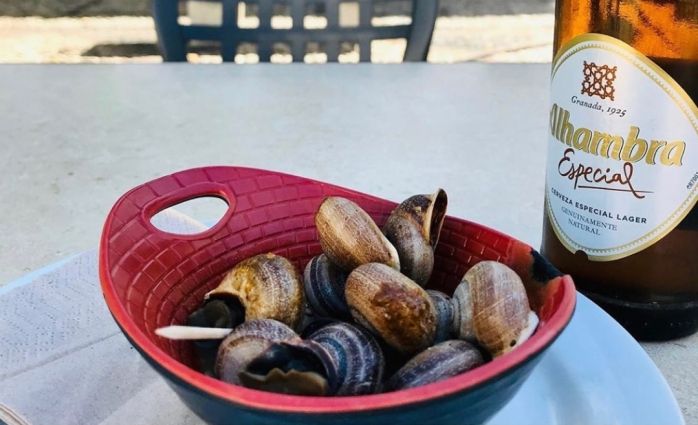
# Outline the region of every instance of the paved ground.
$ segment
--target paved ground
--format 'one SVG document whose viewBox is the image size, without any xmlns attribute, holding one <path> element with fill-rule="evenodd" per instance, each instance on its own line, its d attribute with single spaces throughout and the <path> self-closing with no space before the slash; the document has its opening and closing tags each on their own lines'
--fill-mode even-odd
<svg viewBox="0 0 698 425">
<path fill-rule="evenodd" d="M 155 35 L 152 21 L 149 17 L 71 18 L 18 18 L 0 17 L 0 63 L 68 63 L 91 62 L 99 63 L 160 62 L 155 45 Z M 553 21 L 553 14 L 532 15 L 517 15 L 440 18 L 437 22 L 429 60 L 433 62 L 449 63 L 463 61 L 508 62 L 550 62 Z M 373 53 L 373 62 L 398 62 L 405 44 L 389 40 L 376 42 Z M 189 59 L 194 62 L 218 62 L 221 58 L 208 54 L 192 53 Z M 254 62 L 254 56 L 240 55 L 235 59 L 239 62 Z M 402 19 L 401 18 L 379 18 L 385 21 Z M 281 54 L 272 59 L 286 60 Z M 345 58 L 350 59 L 352 55 L 348 53 Z M 318 57 L 310 57 L 314 62 Z"/>
</svg>

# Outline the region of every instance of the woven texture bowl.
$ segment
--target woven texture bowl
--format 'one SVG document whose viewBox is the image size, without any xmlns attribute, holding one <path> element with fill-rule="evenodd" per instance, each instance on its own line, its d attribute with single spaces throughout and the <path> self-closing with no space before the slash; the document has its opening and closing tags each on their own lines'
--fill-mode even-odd
<svg viewBox="0 0 698 425">
<path fill-rule="evenodd" d="M 325 196 L 342 196 L 359 203 L 381 226 L 396 203 L 329 184 L 275 172 L 237 167 L 207 167 L 184 171 L 156 179 L 133 189 L 119 199 L 106 219 L 100 245 L 100 278 L 105 300 L 115 320 L 131 343 L 164 378 L 191 410 L 208 422 L 220 424 L 275 423 L 298 424 L 413 424 L 436 423 L 471 424 L 482 423 L 504 406 L 514 395 L 548 347 L 564 329 L 573 314 L 576 292 L 570 277 L 561 275 L 526 244 L 475 223 L 451 217 L 446 218 L 436 252 L 435 269 L 428 286 L 451 294 L 468 268 L 481 260 L 496 260 L 511 266 L 523 279 L 533 308 L 541 319 L 536 334 L 515 350 L 467 373 L 423 387 L 383 394 L 351 397 L 301 397 L 262 392 L 231 385 L 193 370 L 192 344 L 163 339 L 155 335 L 155 328 L 173 324 L 183 324 L 188 314 L 200 305 L 205 293 L 217 285 L 225 272 L 241 260 L 260 253 L 273 252 L 288 258 L 301 270 L 310 259 L 321 252 L 314 224 L 314 214 Z M 179 235 L 163 232 L 152 225 L 150 219 L 159 211 L 184 201 L 203 196 L 220 197 L 230 206 L 218 224 L 202 233 L 191 235 Z"/>
</svg>

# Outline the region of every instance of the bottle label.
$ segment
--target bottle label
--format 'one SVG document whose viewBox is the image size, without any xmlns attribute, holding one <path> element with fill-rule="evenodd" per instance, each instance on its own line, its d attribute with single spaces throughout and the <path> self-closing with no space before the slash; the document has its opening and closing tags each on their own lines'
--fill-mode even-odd
<svg viewBox="0 0 698 425">
<path fill-rule="evenodd" d="M 584 34 L 573 39 L 561 49 L 553 61 L 551 83 L 551 98 L 546 185 L 546 206 L 550 222 L 561 243 L 571 252 L 584 251 L 592 261 L 610 261 L 622 258 L 645 249 L 669 233 L 691 211 L 698 197 L 698 108 L 686 93 L 671 77 L 652 61 L 622 41 L 602 34 Z"/>
</svg>

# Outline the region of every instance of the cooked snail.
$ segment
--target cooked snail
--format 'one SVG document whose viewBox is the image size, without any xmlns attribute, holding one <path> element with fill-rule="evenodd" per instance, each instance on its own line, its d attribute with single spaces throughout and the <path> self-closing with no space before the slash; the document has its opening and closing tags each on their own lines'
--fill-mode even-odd
<svg viewBox="0 0 698 425">
<path fill-rule="evenodd" d="M 346 299 L 355 320 L 382 338 L 388 345 L 405 354 L 416 353 L 431 345 L 436 332 L 436 310 L 430 297 L 424 289 L 398 271 L 380 263 L 370 263 L 358 267 L 349 275 L 345 289 Z"/>
<path fill-rule="evenodd" d="M 466 284 L 459 284 L 454 292 L 452 299 L 451 297 L 453 315 L 452 332 L 457 338 L 470 341 L 475 341 L 475 335 L 473 327 L 473 320 L 472 303 L 470 291 L 470 287 Z"/>
<path fill-rule="evenodd" d="M 438 241 L 446 212 L 447 204 L 447 195 L 443 189 L 439 189 L 432 195 L 417 195 L 410 197 L 393 210 L 383 227 L 383 231 L 387 238 L 396 248 L 399 256 L 401 272 L 422 286 L 426 285 L 433 271 L 434 259 L 434 249 Z"/>
<path fill-rule="evenodd" d="M 241 384 L 239 375 L 247 366 L 254 359 L 275 343 L 283 341 L 301 341 L 297 334 L 288 326 L 278 321 L 270 319 L 247 320 L 234 329 L 221 343 L 218 349 L 215 365 L 215 374 L 221 380 L 235 384 Z"/>
<path fill-rule="evenodd" d="M 482 355 L 476 347 L 466 341 L 458 340 L 448 340 L 428 348 L 411 359 L 386 382 L 386 390 L 397 390 L 411 388 L 428 384 L 442 380 L 470 370 L 484 363 Z"/>
<path fill-rule="evenodd" d="M 523 282 L 515 272 L 504 264 L 493 261 L 482 261 L 470 268 L 463 278 L 456 291 L 454 307 L 457 311 L 454 315 L 460 322 L 460 336 L 466 339 L 469 335 L 469 326 L 471 326 L 472 333 L 479 343 L 483 346 L 494 356 L 505 354 L 528 339 L 538 325 L 538 319 L 535 313 L 531 311 Z M 464 325 L 470 321 L 471 325 Z"/>
<path fill-rule="evenodd" d="M 221 328 L 231 328 L 244 321 L 244 311 L 238 299 L 234 297 L 221 297 L 217 299 L 210 299 L 205 301 L 202 307 L 196 310 L 187 317 L 187 326 Z"/>
<path fill-rule="evenodd" d="M 293 264 L 283 257 L 271 253 L 254 256 L 239 263 L 227 273 L 218 287 L 206 294 L 206 300 L 222 299 L 229 300 L 229 304 L 233 306 L 237 305 L 240 310 L 234 316 L 245 320 L 266 319 L 277 320 L 295 329 L 299 324 L 302 317 L 304 304 L 304 293 L 301 279 Z M 230 302 L 230 300 L 237 300 L 237 304 Z"/>
<path fill-rule="evenodd" d="M 324 253 L 331 261 L 345 271 L 350 272 L 360 265 L 373 262 L 382 263 L 399 270 L 400 266 L 398 254 L 395 248 L 383 234 L 370 216 L 355 203 L 347 199 L 339 197 L 328 197 L 321 204 L 315 216 L 315 221 L 321 246 Z"/>
<path fill-rule="evenodd" d="M 385 360 L 378 343 L 372 335 L 359 327 L 346 323 L 337 322 L 324 327 L 309 336 L 309 340 L 319 343 L 330 355 L 335 371 L 334 375 L 336 380 L 331 386 L 335 395 L 356 395 L 371 394 L 378 391 L 382 382 L 385 365 Z"/>
<path fill-rule="evenodd" d="M 249 388 L 285 394 L 318 396 L 331 395 L 330 382 L 334 381 L 333 370 L 324 366 L 331 363 L 326 357 L 327 353 L 318 344 L 311 341 L 295 341 L 293 342 L 280 342 L 272 344 L 249 362 L 245 368 L 239 373 L 240 380 L 243 385 Z"/>
<path fill-rule="evenodd" d="M 304 341 L 289 341 L 273 344 L 249 363 L 240 376 L 242 383 L 247 387 L 289 394 L 304 395 L 356 395 L 371 394 L 377 391 L 382 380 L 384 365 L 384 359 L 377 342 L 371 335 L 350 324 L 344 323 L 336 323 L 321 328 Z"/>
<path fill-rule="evenodd" d="M 313 313 L 321 317 L 329 317 L 346 320 L 350 318 L 349 310 L 346 302 L 344 291 L 347 275 L 346 273 L 330 262 L 326 255 L 322 254 L 311 259 L 306 266 L 304 273 L 304 286 L 306 299 Z"/>
<path fill-rule="evenodd" d="M 452 334 L 453 312 L 453 306 L 450 298 L 445 294 L 439 291 L 433 290 L 427 290 L 428 295 L 430 296 L 436 311 L 436 320 L 437 318 L 435 337 L 433 344 L 436 344 L 450 339 Z"/>
</svg>

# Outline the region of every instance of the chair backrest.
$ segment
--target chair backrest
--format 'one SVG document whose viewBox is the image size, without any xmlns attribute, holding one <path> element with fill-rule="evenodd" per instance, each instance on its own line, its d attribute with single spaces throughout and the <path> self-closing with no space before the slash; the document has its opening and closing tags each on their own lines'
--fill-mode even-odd
<svg viewBox="0 0 698 425">
<path fill-rule="evenodd" d="M 258 6 L 259 27 L 253 28 L 240 28 L 238 24 L 238 6 L 241 0 L 213 0 L 222 4 L 222 25 L 212 26 L 195 24 L 185 25 L 179 22 L 179 0 L 153 0 L 153 15 L 157 32 L 160 51 L 165 61 L 186 61 L 188 43 L 195 40 L 219 41 L 223 61 L 233 61 L 240 43 L 252 43 L 257 45 L 257 53 L 261 62 L 269 62 L 275 42 L 288 44 L 294 62 L 303 62 L 308 43 L 318 43 L 324 47 L 328 62 L 337 62 L 342 42 L 351 42 L 358 46 L 360 61 L 366 62 L 371 60 L 371 40 L 403 38 L 407 40 L 404 61 L 422 61 L 426 59 L 438 10 L 438 0 L 412 0 L 411 23 L 388 26 L 372 26 L 374 0 L 248 0 L 243 3 Z M 324 5 L 327 25 L 320 29 L 307 29 L 304 24 L 307 5 Z M 274 8 L 276 4 L 287 6 L 290 10 L 292 28 L 272 28 L 271 23 Z M 341 3 L 352 3 L 359 8 L 358 21 L 349 26 L 340 22 Z"/>
</svg>

